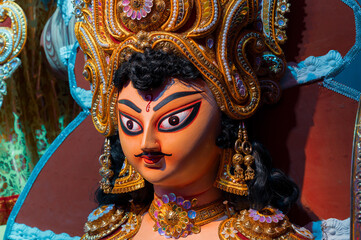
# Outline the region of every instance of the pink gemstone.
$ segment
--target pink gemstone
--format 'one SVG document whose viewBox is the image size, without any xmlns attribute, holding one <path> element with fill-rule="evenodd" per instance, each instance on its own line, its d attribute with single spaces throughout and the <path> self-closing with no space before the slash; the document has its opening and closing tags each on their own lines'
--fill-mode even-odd
<svg viewBox="0 0 361 240">
<path fill-rule="evenodd" d="M 158 215 L 159 213 L 156 209 L 154 212 L 154 217 L 157 218 L 158 218 Z"/>
<path fill-rule="evenodd" d="M 131 16 L 132 21 L 133 20 L 136 18 L 136 11 L 134 9 Z"/>
<path fill-rule="evenodd" d="M 130 2 L 130 0 L 123 0 L 122 3 L 123 6 L 128 6 Z"/>
<path fill-rule="evenodd" d="M 273 222 L 278 223 L 279 222 L 278 218 L 274 216 L 273 218 L 272 216 Z"/>
<path fill-rule="evenodd" d="M 143 9 L 139 10 L 141 11 L 141 15 L 142 17 L 146 17 L 147 16 L 147 12 Z"/>
<path fill-rule="evenodd" d="M 132 10 L 130 9 L 127 13 L 127 17 L 130 17 L 132 14 Z"/>
<path fill-rule="evenodd" d="M 158 200 L 157 199 L 157 204 L 160 208 L 162 206 L 162 202 Z"/>
<path fill-rule="evenodd" d="M 260 216 L 258 215 L 256 215 L 252 218 L 256 221 L 260 219 Z"/>
<path fill-rule="evenodd" d="M 140 20 L 142 18 L 141 13 L 140 11 L 137 11 L 137 20 Z"/>
<path fill-rule="evenodd" d="M 130 6 L 125 6 L 123 9 L 124 12 L 128 12 L 130 10 Z"/>
<path fill-rule="evenodd" d="M 147 1 L 144 3 L 144 6 L 152 7 L 153 5 L 154 4 L 150 1 L 151 2 Z"/>
<path fill-rule="evenodd" d="M 263 221 L 264 223 L 266 219 L 265 216 L 260 216 L 259 221 L 263 223 Z"/>
<path fill-rule="evenodd" d="M 143 10 L 144 9 L 147 13 L 150 13 L 151 12 L 151 8 L 148 6 L 144 6 Z"/>
<path fill-rule="evenodd" d="M 266 217 L 266 222 L 269 223 L 273 222 L 272 221 L 272 218 L 269 216 Z"/>
</svg>

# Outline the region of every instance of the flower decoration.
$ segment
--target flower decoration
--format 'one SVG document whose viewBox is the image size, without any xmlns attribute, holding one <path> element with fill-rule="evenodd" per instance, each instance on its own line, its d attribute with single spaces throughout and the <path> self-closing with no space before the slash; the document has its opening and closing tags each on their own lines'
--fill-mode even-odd
<svg viewBox="0 0 361 240">
<path fill-rule="evenodd" d="M 128 233 L 133 230 L 135 229 L 134 223 L 127 222 L 127 223 L 123 225 L 121 231 Z"/>
<path fill-rule="evenodd" d="M 113 209 L 115 205 L 113 204 L 109 205 L 105 205 L 98 208 L 91 212 L 88 217 L 88 222 L 91 222 L 97 220 L 112 210 L 114 210 Z"/>
<path fill-rule="evenodd" d="M 153 5 L 153 0 L 122 0 L 123 10 L 126 14 L 126 16 L 131 18 L 133 20 L 137 19 L 138 20 L 139 20 L 146 17 L 151 11 L 151 9 Z"/>
<path fill-rule="evenodd" d="M 271 223 L 272 222 L 277 223 L 282 220 L 283 220 L 285 215 L 279 210 L 275 210 L 274 214 L 269 215 L 267 214 L 263 214 L 253 209 L 249 209 L 248 212 L 249 212 L 249 216 L 253 218 L 254 221 L 258 221 L 262 223 L 267 222 L 267 223 Z"/>
<path fill-rule="evenodd" d="M 221 233 L 226 239 L 233 238 L 235 238 L 235 235 L 237 232 L 238 231 L 233 228 L 235 227 L 225 227 L 223 231 Z"/>
<path fill-rule="evenodd" d="M 154 216 L 157 221 L 154 226 L 154 230 L 160 234 L 168 238 L 172 237 L 177 239 L 180 237 L 187 237 L 188 235 L 193 233 L 196 234 L 200 232 L 200 227 L 195 225 L 196 212 L 190 208 L 196 206 L 196 201 L 194 198 L 192 201 L 186 200 L 182 197 L 176 197 L 175 193 L 170 193 L 170 194 L 162 196 L 162 199 L 157 199 L 156 203 L 159 209 L 154 212 Z"/>
</svg>

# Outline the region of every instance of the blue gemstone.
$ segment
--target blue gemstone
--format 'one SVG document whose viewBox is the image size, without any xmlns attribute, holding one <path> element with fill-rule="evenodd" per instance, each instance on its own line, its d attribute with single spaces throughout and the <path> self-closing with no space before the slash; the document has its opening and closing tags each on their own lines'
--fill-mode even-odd
<svg viewBox="0 0 361 240">
<path fill-rule="evenodd" d="M 183 203 L 183 207 L 186 209 L 190 209 L 191 207 L 191 202 L 189 200 L 185 200 Z"/>
<path fill-rule="evenodd" d="M 163 203 L 165 204 L 169 203 L 169 199 L 168 195 L 163 195 L 162 198 Z"/>
<path fill-rule="evenodd" d="M 196 212 L 194 210 L 190 210 L 189 212 L 188 210 L 188 217 L 191 219 L 195 219 L 196 217 Z"/>
<path fill-rule="evenodd" d="M 167 196 L 169 196 L 169 200 L 172 202 L 175 202 L 176 200 L 176 195 L 173 193 L 171 193 Z"/>
<path fill-rule="evenodd" d="M 163 228 L 158 228 L 158 233 L 163 236 L 165 233 L 162 229 Z"/>
<path fill-rule="evenodd" d="M 15 61 L 14 60 L 11 64 L 11 65 L 14 69 L 17 65 L 17 62 Z"/>
<path fill-rule="evenodd" d="M 210 48 L 212 48 L 214 44 L 214 43 L 213 39 L 209 38 L 207 41 L 207 46 Z"/>
<path fill-rule="evenodd" d="M 189 225 L 188 223 L 186 230 L 190 232 L 191 232 L 191 230 L 193 226 L 193 225 L 191 222 Z"/>
<path fill-rule="evenodd" d="M 246 94 L 246 90 L 242 80 L 239 79 L 237 82 L 237 86 L 239 90 L 239 93 L 242 95 L 240 96 L 244 96 Z"/>
<path fill-rule="evenodd" d="M 76 13 L 77 15 L 81 14 L 81 10 L 80 9 L 76 9 Z"/>
<path fill-rule="evenodd" d="M 287 7 L 286 5 L 282 5 L 281 8 L 282 11 L 286 11 Z"/>
<path fill-rule="evenodd" d="M 279 40 L 283 40 L 283 36 L 282 35 L 278 35 L 277 37 Z"/>
<path fill-rule="evenodd" d="M 286 23 L 282 20 L 279 20 L 278 23 L 281 27 L 282 26 Z"/>
<path fill-rule="evenodd" d="M 258 21 L 256 24 L 256 26 L 258 31 L 262 31 L 263 26 L 262 22 Z"/>
<path fill-rule="evenodd" d="M 177 198 L 176 202 L 177 200 L 177 204 L 181 206 L 183 203 L 184 202 L 184 198 L 182 197 L 177 197 Z"/>
</svg>

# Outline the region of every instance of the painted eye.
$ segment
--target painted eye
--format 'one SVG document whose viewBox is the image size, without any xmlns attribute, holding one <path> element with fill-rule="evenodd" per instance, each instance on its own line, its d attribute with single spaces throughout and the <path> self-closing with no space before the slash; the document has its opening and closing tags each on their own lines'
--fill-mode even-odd
<svg viewBox="0 0 361 240">
<path fill-rule="evenodd" d="M 131 117 L 126 115 L 123 113 L 119 112 L 120 122 L 122 130 L 128 135 L 136 135 L 140 134 L 143 130 L 142 127 L 138 121 Z"/>
<path fill-rule="evenodd" d="M 169 114 L 162 118 L 159 122 L 158 127 L 159 131 L 164 132 L 172 132 L 177 131 L 189 125 L 195 118 L 196 117 L 200 107 L 201 102 L 200 101 L 192 105 Z"/>
<path fill-rule="evenodd" d="M 175 127 L 183 123 L 191 113 L 192 111 L 192 109 L 188 109 L 181 112 L 168 117 L 163 120 L 162 121 L 159 126 L 159 129 L 167 130 Z"/>
</svg>

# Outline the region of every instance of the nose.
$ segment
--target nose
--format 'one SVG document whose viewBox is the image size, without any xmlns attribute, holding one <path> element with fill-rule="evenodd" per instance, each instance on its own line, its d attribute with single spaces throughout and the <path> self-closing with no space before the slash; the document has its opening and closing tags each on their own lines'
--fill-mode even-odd
<svg viewBox="0 0 361 240">
<path fill-rule="evenodd" d="M 154 128 L 150 126 L 148 126 L 143 133 L 143 136 L 141 144 L 141 150 L 144 152 L 158 152 L 162 149 L 160 149 L 160 145 Z"/>
</svg>

